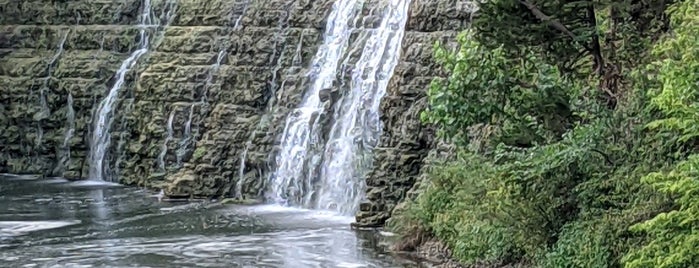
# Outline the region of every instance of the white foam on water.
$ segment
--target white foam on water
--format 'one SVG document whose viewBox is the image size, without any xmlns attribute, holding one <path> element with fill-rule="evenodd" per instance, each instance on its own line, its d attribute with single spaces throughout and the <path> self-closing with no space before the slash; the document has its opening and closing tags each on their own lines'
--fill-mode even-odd
<svg viewBox="0 0 699 268">
<path fill-rule="evenodd" d="M 362 267 L 366 267 L 366 265 L 365 264 L 355 263 L 343 262 L 341 262 L 336 264 L 336 267 L 347 268 L 353 268 Z"/>
<path fill-rule="evenodd" d="M 0 236 L 17 236 L 26 234 L 32 232 L 43 230 L 54 229 L 74 225 L 82 223 L 80 220 L 71 220 L 69 221 L 0 221 Z"/>
<path fill-rule="evenodd" d="M 336 211 L 305 209 L 303 208 L 289 207 L 277 204 L 270 204 L 266 205 L 262 205 L 245 207 L 248 212 L 257 215 L 283 213 L 293 213 L 293 216 L 299 219 L 312 220 L 316 220 L 337 223 L 344 223 L 348 224 L 354 222 L 354 217 L 342 215 Z"/>
<path fill-rule="evenodd" d="M 68 184 L 69 186 L 84 187 L 122 187 L 123 185 L 117 183 L 105 181 L 91 180 L 80 180 L 82 181 L 78 181 L 72 182 Z"/>
<path fill-rule="evenodd" d="M 40 180 L 36 183 L 47 184 L 55 184 L 71 182 L 69 180 L 62 178 L 57 177 L 53 177 L 51 178 L 47 178 L 43 180 Z"/>
</svg>

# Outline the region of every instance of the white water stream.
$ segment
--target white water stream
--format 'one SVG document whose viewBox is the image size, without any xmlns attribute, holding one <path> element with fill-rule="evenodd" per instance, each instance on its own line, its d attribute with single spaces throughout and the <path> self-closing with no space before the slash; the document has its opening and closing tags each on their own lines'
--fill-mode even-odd
<svg viewBox="0 0 699 268">
<path fill-rule="evenodd" d="M 281 141 L 281 150 L 276 159 L 276 172 L 271 174 L 270 183 L 271 190 L 269 198 L 286 205 L 299 205 L 305 207 L 310 206 L 308 197 L 313 195 L 312 176 L 305 172 L 315 167 L 306 165 L 313 155 L 309 155 L 313 145 L 317 145 L 320 140 L 320 132 L 317 123 L 323 107 L 320 97 L 321 90 L 332 88 L 336 79 L 336 70 L 341 59 L 348 47 L 351 30 L 349 22 L 358 15 L 363 3 L 357 0 L 341 0 L 335 2 L 327 21 L 323 44 L 319 48 L 312 62 L 310 73 L 313 81 L 307 90 L 304 99 L 299 107 L 291 111 L 287 118 Z"/>
<path fill-rule="evenodd" d="M 323 210 L 333 210 L 347 215 L 355 212 L 364 192 L 364 173 L 370 166 L 371 150 L 378 142 L 382 127 L 379 117 L 379 105 L 399 58 L 401 46 L 410 0 L 395 0 L 387 1 L 379 28 L 367 30 L 371 32 L 363 47 L 360 59 L 353 65 L 351 81 L 338 81 L 338 66 L 349 47 L 349 36 L 354 29 L 349 26 L 357 17 L 364 1 L 343 0 L 335 2 L 327 24 L 324 42 L 320 47 L 313 61 L 310 74 L 313 82 L 307 90 L 302 104 L 288 115 L 281 141 L 281 149 L 276 159 L 276 171 L 271 174 L 269 197 L 279 203 Z M 326 104 L 320 97 L 323 91 L 338 89 L 342 96 L 336 103 L 327 142 L 323 142 L 320 120 Z"/>
<path fill-rule="evenodd" d="M 141 13 L 139 26 L 140 30 L 140 46 L 123 62 L 115 75 L 116 81 L 104 99 L 100 102 L 96 112 L 96 118 L 93 126 L 92 137 L 90 141 L 89 164 L 89 179 L 96 180 L 104 180 L 105 170 L 105 157 L 109 148 L 111 136 L 110 129 L 113 122 L 113 110 L 119 94 L 120 90 L 125 82 L 125 78 L 128 71 L 135 66 L 139 58 L 148 52 L 150 37 L 146 28 L 152 23 L 151 12 L 151 4 L 150 0 L 143 0 L 143 4 Z"/>
<path fill-rule="evenodd" d="M 324 209 L 335 209 L 343 213 L 354 213 L 365 191 L 364 173 L 371 165 L 371 151 L 378 143 L 382 129 L 380 118 L 380 101 L 385 94 L 388 83 L 399 60 L 401 47 L 410 0 L 395 0 L 390 2 L 379 27 L 373 30 L 372 34 L 365 44 L 360 58 L 354 67 L 350 84 L 349 91 L 339 102 L 333 118 L 333 123 L 324 152 L 319 181 L 320 185 L 317 204 L 317 208 Z"/>
</svg>

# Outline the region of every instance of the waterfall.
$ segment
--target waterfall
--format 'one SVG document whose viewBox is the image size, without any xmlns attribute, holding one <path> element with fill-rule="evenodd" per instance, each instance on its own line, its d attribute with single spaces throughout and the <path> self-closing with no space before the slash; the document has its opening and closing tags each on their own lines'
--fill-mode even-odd
<svg viewBox="0 0 699 268">
<path fill-rule="evenodd" d="M 281 141 L 281 149 L 276 158 L 276 172 L 271 174 L 270 182 L 271 190 L 270 197 L 277 202 L 289 205 L 309 206 L 306 196 L 312 196 L 312 191 L 309 187 L 312 183 L 312 176 L 303 176 L 304 171 L 308 171 L 307 165 L 309 152 L 320 140 L 317 123 L 324 104 L 320 98 L 320 91 L 333 88 L 336 77 L 336 70 L 341 57 L 347 49 L 351 32 L 350 21 L 358 15 L 362 2 L 355 0 L 341 0 L 334 3 L 326 25 L 326 29 L 323 43 L 319 48 L 312 62 L 310 75 L 313 81 L 306 93 L 300 106 L 288 115 Z"/>
<path fill-rule="evenodd" d="M 401 47 L 410 0 L 395 0 L 390 3 L 381 23 L 365 44 L 359 61 L 355 64 L 350 85 L 350 92 L 341 99 L 333 118 L 333 124 L 325 148 L 319 183 L 324 186 L 319 188 L 318 201 L 318 209 L 329 209 L 333 207 L 343 213 L 354 213 L 365 191 L 364 172 L 370 167 L 371 151 L 377 144 L 381 134 L 382 126 L 380 119 L 380 102 L 385 93 L 389 81 L 399 60 Z"/>
<path fill-rule="evenodd" d="M 113 109 L 118 97 L 119 92 L 125 81 L 126 74 L 130 69 L 134 67 L 140 57 L 144 55 L 148 50 L 150 36 L 146 29 L 152 23 L 151 12 L 151 4 L 150 0 L 143 0 L 143 3 L 139 26 L 140 30 L 140 41 L 139 48 L 136 50 L 123 62 L 115 75 L 116 81 L 104 99 L 100 102 L 96 112 L 90 145 L 89 160 L 89 179 L 96 180 L 104 180 L 103 176 L 105 172 L 104 166 L 105 162 L 105 156 L 109 148 L 110 140 L 110 128 L 113 121 Z"/>
<path fill-rule="evenodd" d="M 214 76 L 218 71 L 221 65 L 221 64 L 227 53 L 226 49 L 224 48 L 219 51 L 215 62 L 211 67 L 211 71 L 209 72 L 205 81 L 204 88 L 204 89 L 201 95 L 201 99 L 200 103 L 203 104 L 207 102 L 208 100 L 208 91 L 212 84 L 213 84 Z"/>
<path fill-rule="evenodd" d="M 176 152 L 176 162 L 178 167 L 182 165 L 182 163 L 184 156 L 187 152 L 188 147 L 191 137 L 191 124 L 193 119 L 194 113 L 195 104 L 191 104 L 189 111 L 189 115 L 187 120 L 185 123 L 183 133 L 183 137 L 178 148 Z"/>
<path fill-rule="evenodd" d="M 192 123 L 194 115 L 194 109 L 198 103 L 194 103 L 190 106 L 189 115 L 185 123 L 183 133 L 183 137 L 180 142 L 178 149 L 176 152 L 176 162 L 178 166 L 181 166 L 185 155 L 187 153 L 190 143 L 192 143 Z M 208 88 L 213 81 L 214 75 L 219 69 L 223 60 L 227 54 L 227 45 L 221 48 L 217 56 L 216 62 L 212 65 L 205 82 L 205 87 L 200 99 L 199 104 L 204 104 L 207 100 Z M 243 3 L 243 8 L 241 14 L 236 18 L 232 30 L 238 30 L 241 26 L 241 21 L 247 12 L 252 0 L 248 0 Z"/>
<path fill-rule="evenodd" d="M 326 45 L 345 48 L 347 40 L 337 39 L 338 35 L 342 36 L 348 33 L 349 29 L 340 27 L 347 25 L 349 16 L 330 16 L 325 42 L 314 60 L 314 70 L 321 75 L 315 77 L 314 84 L 308 89 L 305 101 L 288 116 L 282 140 L 282 149 L 277 158 L 278 168 L 272 179 L 272 197 L 283 203 L 318 209 L 333 210 L 346 215 L 356 211 L 365 191 L 364 173 L 371 165 L 371 152 L 378 142 L 382 128 L 380 120 L 380 101 L 385 94 L 388 83 L 399 60 L 402 40 L 411 0 L 392 0 L 387 3 L 379 28 L 370 30 L 370 35 L 364 44 L 359 60 L 353 66 L 351 81 L 343 81 L 338 85 L 333 84 L 337 71 L 340 54 L 327 53 Z M 336 102 L 326 143 L 322 145 L 321 152 L 316 155 L 311 147 L 318 146 L 319 138 L 318 113 L 323 111 L 319 93 L 338 86 L 343 96 Z M 337 1 L 333 13 L 340 13 L 344 4 L 353 3 L 356 1 Z"/>
<path fill-rule="evenodd" d="M 252 0 L 249 0 L 245 1 L 243 9 L 241 14 L 236 20 L 233 29 L 237 29 L 236 30 L 241 26 L 241 21 L 248 9 Z"/>
</svg>

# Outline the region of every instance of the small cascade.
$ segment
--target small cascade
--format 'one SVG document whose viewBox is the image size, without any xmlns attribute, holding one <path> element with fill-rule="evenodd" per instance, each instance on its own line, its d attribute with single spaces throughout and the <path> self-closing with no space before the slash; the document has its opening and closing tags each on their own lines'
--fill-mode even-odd
<svg viewBox="0 0 699 268">
<path fill-rule="evenodd" d="M 118 97 L 120 90 L 125 82 L 125 77 L 128 71 L 135 66 L 139 58 L 148 52 L 150 39 L 149 32 L 145 29 L 150 26 L 152 22 L 151 13 L 151 0 L 143 0 L 142 11 L 141 10 L 139 29 L 140 27 L 140 43 L 138 49 L 133 52 L 121 65 L 115 75 L 116 81 L 106 96 L 100 103 L 96 111 L 92 135 L 90 142 L 89 163 L 89 179 L 96 180 L 104 180 L 105 171 L 104 167 L 105 163 L 105 157 L 109 148 L 111 136 L 110 130 L 113 119 L 113 109 Z"/>
<path fill-rule="evenodd" d="M 252 0 L 246 0 L 244 4 L 243 10 L 240 16 L 236 19 L 233 29 L 237 29 L 236 30 L 241 26 L 242 17 L 243 18 L 249 7 Z"/>
<path fill-rule="evenodd" d="M 70 142 L 74 134 L 75 130 L 75 118 L 74 103 L 73 97 L 70 91 L 67 98 L 66 127 L 65 125 L 64 139 L 61 148 L 61 155 L 59 160 L 61 164 L 62 172 L 69 167 L 71 157 Z"/>
<path fill-rule="evenodd" d="M 166 171 L 166 165 L 165 160 L 164 160 L 168 150 L 168 144 L 170 140 L 172 140 L 174 132 L 173 129 L 173 123 L 175 114 L 175 110 L 172 110 L 168 118 L 167 123 L 166 130 L 167 128 L 167 135 L 161 147 L 161 152 L 159 153 L 158 160 L 158 165 L 160 170 L 164 172 Z"/>
<path fill-rule="evenodd" d="M 390 79 L 399 60 L 402 41 L 409 8 L 410 0 L 392 0 L 389 5 L 379 27 L 375 29 L 365 44 L 360 59 L 354 66 L 349 91 L 339 102 L 333 118 L 333 124 L 325 148 L 319 181 L 323 187 L 319 187 L 318 202 L 318 209 L 329 209 L 333 208 L 343 213 L 352 213 L 356 211 L 365 191 L 364 173 L 371 165 L 371 151 L 378 143 L 382 129 L 380 118 L 380 102 L 385 93 Z"/>
<path fill-rule="evenodd" d="M 99 51 L 102 52 L 104 51 L 104 43 L 106 38 L 107 37 L 103 35 L 100 42 L 100 47 Z"/>
<path fill-rule="evenodd" d="M 234 195 L 237 198 L 242 198 L 242 187 L 245 180 L 245 172 L 247 156 L 255 138 L 260 130 L 265 127 L 269 127 L 272 110 L 276 102 L 276 93 L 279 88 L 283 88 L 286 80 L 282 81 L 281 85 L 277 87 L 278 74 L 285 59 L 283 53 L 286 47 L 286 37 L 288 34 L 289 27 L 288 23 L 289 15 L 287 11 L 286 16 L 281 16 L 278 25 L 280 38 L 275 46 L 275 48 L 280 41 L 283 44 L 278 51 L 275 50 L 271 59 L 275 58 L 277 53 L 279 53 L 275 66 L 272 71 L 272 78 L 270 82 L 270 89 L 269 98 L 259 124 L 255 128 L 250 136 L 247 140 L 240 159 L 238 174 L 238 180 L 236 183 Z M 296 65 L 300 64 L 302 47 L 304 36 L 304 32 L 302 31 L 297 44 L 295 53 L 292 60 L 292 64 Z M 285 10 L 289 10 L 287 7 Z"/>
<path fill-rule="evenodd" d="M 209 72 L 205 81 L 204 89 L 201 95 L 200 102 L 202 104 L 204 104 L 208 102 L 208 92 L 214 81 L 214 77 L 218 72 L 220 68 L 221 64 L 227 53 L 227 49 L 222 49 L 218 52 L 217 56 L 216 61 L 211 67 L 211 71 Z"/>
<path fill-rule="evenodd" d="M 147 30 L 153 32 L 149 36 L 149 49 L 153 49 L 158 47 L 164 38 L 166 31 L 163 29 L 171 24 L 176 14 L 177 6 L 177 0 L 167 0 L 162 4 L 161 15 L 157 16 L 151 15 L 152 20 L 150 25 L 147 26 Z M 110 177 L 114 174 L 120 174 L 120 169 L 127 156 L 127 150 L 125 150 L 130 134 L 128 131 L 120 131 L 119 134 L 116 146 L 113 146 L 115 152 L 114 155 L 115 160 L 112 168 L 105 170 L 104 176 Z M 125 98 L 120 105 L 119 113 L 124 114 L 130 114 L 134 108 L 136 102 L 134 98 Z M 126 117 L 122 117 L 116 128 L 118 130 L 123 130 L 128 129 L 128 121 Z M 152 7 L 151 14 L 156 14 L 158 10 L 154 7 Z M 108 158 L 104 161 L 110 161 Z"/>
<path fill-rule="evenodd" d="M 46 97 L 47 92 L 49 89 L 49 81 L 51 80 L 52 76 L 53 69 L 64 50 L 64 45 L 66 41 L 69 34 L 70 30 L 66 30 L 63 36 L 58 45 L 56 52 L 51 59 L 47 64 L 46 71 L 46 75 L 43 79 L 43 83 L 39 90 L 39 98 L 40 112 L 34 115 L 34 118 L 37 122 L 37 134 L 35 142 L 35 147 L 37 148 L 41 146 L 43 142 L 43 129 L 41 125 L 41 120 L 48 118 L 51 112 Z"/>
<path fill-rule="evenodd" d="M 67 125 L 64 137 L 63 147 L 68 149 L 69 151 L 69 142 L 72 137 L 73 137 L 75 129 L 75 119 L 74 102 L 73 98 L 72 93 L 68 92 L 67 103 L 67 111 L 66 115 Z"/>
<path fill-rule="evenodd" d="M 64 50 L 64 45 L 67 39 L 70 30 L 66 30 L 59 44 L 58 43 L 58 48 L 56 52 L 47 65 L 47 71 L 45 79 L 44 77 L 43 85 L 40 90 L 40 98 L 41 114 L 41 118 L 45 118 L 49 116 L 50 110 L 47 103 L 46 96 L 46 92 L 48 89 L 48 84 L 50 79 L 51 79 L 53 68 Z"/>
<path fill-rule="evenodd" d="M 347 50 L 351 32 L 350 22 L 354 20 L 360 11 L 363 1 L 355 0 L 341 0 L 335 2 L 328 18 L 323 43 L 319 48 L 312 62 L 310 74 L 312 83 L 306 93 L 300 106 L 288 115 L 281 139 L 281 149 L 276 158 L 276 172 L 271 174 L 270 183 L 271 192 L 269 197 L 279 203 L 290 205 L 311 206 L 309 197 L 313 195 L 313 172 L 319 159 L 313 155 L 314 146 L 318 146 L 320 141 L 320 130 L 317 124 L 324 105 L 320 98 L 321 91 L 329 89 L 335 86 L 336 70 L 341 59 Z"/>
<path fill-rule="evenodd" d="M 187 152 L 190 141 L 192 137 L 191 130 L 192 120 L 193 120 L 195 104 L 191 104 L 187 121 L 185 123 L 183 133 L 183 137 L 176 152 L 176 163 L 178 167 L 182 166 L 184 156 Z"/>
<path fill-rule="evenodd" d="M 297 43 L 296 49 L 294 55 L 292 59 L 292 65 L 297 66 L 301 65 L 303 60 L 303 54 L 302 56 L 303 48 L 303 41 L 305 36 L 305 32 L 301 32 L 301 34 Z"/>
<path fill-rule="evenodd" d="M 188 150 L 189 146 L 193 141 L 192 124 L 194 113 L 195 108 L 198 104 L 201 107 L 208 102 L 208 91 L 214 81 L 214 76 L 220 68 L 221 64 L 227 53 L 227 51 L 225 48 L 220 50 L 217 56 L 215 63 L 211 65 L 211 69 L 208 74 L 204 84 L 204 88 L 201 94 L 200 99 L 198 103 L 194 103 L 190 106 L 188 119 L 185 123 L 183 133 L 183 137 L 176 152 L 176 157 L 177 165 L 181 166 L 184 157 Z"/>
</svg>

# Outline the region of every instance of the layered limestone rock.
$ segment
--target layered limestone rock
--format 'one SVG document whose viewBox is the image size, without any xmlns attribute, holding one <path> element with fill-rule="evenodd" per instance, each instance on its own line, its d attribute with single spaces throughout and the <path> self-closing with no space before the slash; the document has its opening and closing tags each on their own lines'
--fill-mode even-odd
<svg viewBox="0 0 699 268">
<path fill-rule="evenodd" d="M 189 148 L 195 148 L 184 157 L 182 168 L 165 178 L 165 193 L 172 197 L 200 197 L 232 195 L 237 191 L 249 197 L 259 196 L 267 173 L 269 160 L 278 134 L 282 132 L 286 113 L 299 103 L 303 95 L 306 70 L 322 37 L 322 29 L 331 1 L 291 1 L 270 0 L 266 1 L 251 1 L 239 23 L 239 27 L 228 34 L 211 34 L 202 36 L 217 36 L 228 42 L 228 56 L 216 75 L 215 81 L 209 90 L 208 102 L 201 105 L 201 121 L 194 120 L 194 139 Z M 227 13 L 226 8 L 219 8 L 221 13 Z M 216 18 L 217 14 L 211 10 L 210 15 Z M 165 122 L 163 117 L 156 124 Z"/>
<path fill-rule="evenodd" d="M 150 49 L 127 75 L 116 106 L 108 164 L 113 177 L 125 184 L 162 188 L 171 197 L 206 197 L 239 194 L 250 197 L 260 196 L 276 151 L 287 113 L 299 103 L 308 82 L 307 69 L 321 39 L 333 0 L 173 0 L 177 8 L 173 11 L 166 9 L 169 0 L 152 0 L 152 13 L 164 27 L 148 27 L 152 38 Z M 86 160 L 93 112 L 115 82 L 114 76 L 121 63 L 138 47 L 138 19 L 142 0 L 112 1 L 82 1 L 0 0 L 0 172 L 33 173 L 77 179 L 87 177 L 88 164 Z M 431 79 L 440 74 L 432 57 L 432 45 L 436 40 L 452 41 L 459 30 L 466 28 L 470 15 L 468 3 L 460 0 L 413 0 L 399 64 L 382 103 L 384 131 L 380 146 L 375 151 L 374 167 L 367 179 L 367 199 L 357 217 L 361 226 L 381 225 L 414 184 L 434 143 L 432 130 L 419 122 L 419 113 L 426 106 L 425 93 Z M 381 18 L 372 12 L 373 1 L 363 11 L 362 27 L 373 28 Z"/>
<path fill-rule="evenodd" d="M 244 175 L 259 177 L 268 160 L 268 156 L 285 113 L 299 101 L 304 89 L 297 85 L 305 78 L 304 67 L 308 65 L 318 43 L 330 1 L 245 0 L 235 1 L 218 0 L 214 1 L 179 0 L 173 17 L 165 16 L 167 0 L 152 0 L 152 13 L 165 27 L 149 29 L 152 42 L 149 51 L 128 74 L 116 106 L 108 163 L 112 176 L 122 183 L 165 188 L 170 196 L 213 196 L 230 193 L 230 187 L 238 178 L 241 156 L 249 143 Z M 0 172 L 33 173 L 71 178 L 86 178 L 88 165 L 86 158 L 94 109 L 115 82 L 113 77 L 122 61 L 138 46 L 138 17 L 143 1 L 20 1 L 0 0 L 0 56 L 0 145 Z M 68 126 L 68 94 L 72 95 L 75 124 Z M 245 191 L 257 194 L 260 188 L 245 182 Z M 67 37 L 59 57 L 53 58 L 65 33 Z M 260 119 L 270 111 L 270 101 L 276 106 L 266 123 Z M 68 128 L 74 128 L 72 138 L 64 142 Z"/>
<path fill-rule="evenodd" d="M 0 172 L 23 173 L 34 173 L 58 176 L 78 177 L 87 151 L 87 142 L 83 139 L 88 131 L 92 108 L 96 100 L 106 94 L 109 81 L 120 64 L 134 47 L 138 30 L 130 24 L 135 24 L 139 5 L 139 0 L 118 1 L 23 1 L 1 0 L 0 8 Z M 68 94 L 73 96 L 74 122 L 69 122 Z M 73 135 L 66 137 L 67 129 L 74 129 Z M 66 159 L 69 154 L 71 161 L 59 161 L 60 157 Z"/>
<path fill-rule="evenodd" d="M 397 67 L 388 87 L 386 95 L 382 101 L 382 121 L 384 125 L 382 138 L 379 147 L 374 152 L 374 165 L 366 180 L 368 189 L 366 199 L 360 206 L 360 210 L 356 216 L 356 227 L 382 227 L 398 206 L 424 174 L 425 166 L 429 164 L 428 154 L 442 152 L 443 148 L 438 148 L 433 129 L 420 121 L 420 114 L 427 106 L 426 92 L 433 78 L 444 75 L 433 58 L 433 44 L 438 41 L 448 46 L 454 43 L 456 35 L 467 27 L 471 17 L 472 2 L 459 0 L 441 1 L 426 1 L 414 0 L 411 6 L 411 11 L 405 34 L 401 56 L 401 62 Z"/>
</svg>

